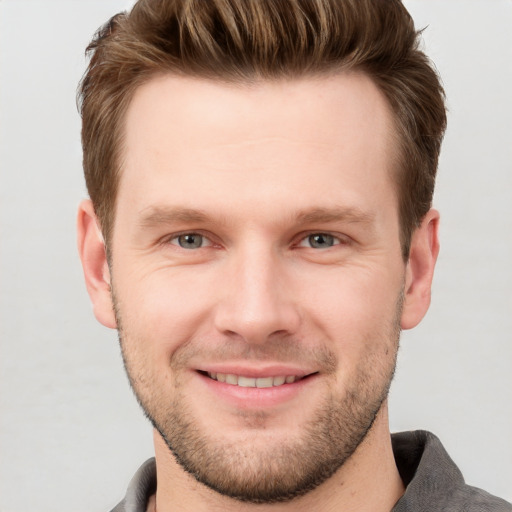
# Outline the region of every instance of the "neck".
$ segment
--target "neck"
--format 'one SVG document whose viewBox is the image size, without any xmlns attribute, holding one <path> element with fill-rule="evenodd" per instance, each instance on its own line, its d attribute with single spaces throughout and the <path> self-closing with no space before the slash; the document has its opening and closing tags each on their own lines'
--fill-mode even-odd
<svg viewBox="0 0 512 512">
<path fill-rule="evenodd" d="M 304 512 L 314 510 L 320 512 L 329 512 L 335 510 L 345 510 L 383 512 L 389 512 L 403 493 L 404 487 L 395 464 L 388 423 L 387 403 L 381 409 L 370 431 L 351 457 L 331 478 L 309 493 L 286 503 L 269 504 L 246 504 L 221 495 L 199 483 L 181 468 L 156 430 L 154 436 L 158 481 L 156 500 L 156 512 L 169 512 L 176 509 L 185 512 L 218 512 Z"/>
</svg>

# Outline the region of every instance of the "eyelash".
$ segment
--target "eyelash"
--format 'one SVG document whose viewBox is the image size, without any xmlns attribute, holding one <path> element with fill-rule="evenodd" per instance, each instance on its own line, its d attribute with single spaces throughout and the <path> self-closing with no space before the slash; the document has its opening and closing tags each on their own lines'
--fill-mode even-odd
<svg viewBox="0 0 512 512">
<path fill-rule="evenodd" d="M 340 245 L 346 244 L 346 240 L 343 239 L 339 236 L 337 236 L 328 232 L 311 232 L 300 239 L 298 246 L 303 247 L 302 243 L 306 241 L 311 242 L 312 237 L 322 237 L 325 239 L 330 239 L 333 243 L 327 247 L 323 248 L 318 247 L 316 248 L 320 250 L 324 250 L 335 246 Z M 307 248 L 315 249 L 315 247 L 311 247 L 311 245 L 308 245 Z"/>
<path fill-rule="evenodd" d="M 298 243 L 294 244 L 297 247 L 301 247 L 313 249 L 324 250 L 340 245 L 347 245 L 348 241 L 346 237 L 338 236 L 328 232 L 316 231 L 312 232 L 301 234 Z M 164 240 L 164 243 L 174 245 L 186 251 L 191 250 L 214 246 L 215 244 L 208 236 L 200 232 L 194 231 L 188 231 L 175 234 L 171 237 Z M 197 236 L 201 237 L 201 246 L 188 248 L 181 246 L 179 242 L 180 237 L 184 237 L 186 236 Z M 318 247 L 313 247 L 310 245 L 302 245 L 309 240 L 311 242 L 312 237 L 316 237 L 314 236 L 327 238 L 328 240 L 332 241 L 332 245 L 324 248 Z M 206 245 L 203 244 L 207 241 Z"/>
<path fill-rule="evenodd" d="M 192 232 L 184 232 L 176 234 L 166 240 L 166 243 L 177 246 L 185 250 L 197 249 L 207 247 L 213 246 L 214 244 L 210 239 L 210 238 L 200 232 L 190 231 Z M 179 238 L 188 236 L 198 236 L 202 238 L 202 242 L 209 241 L 207 245 L 200 244 L 202 245 L 200 247 L 190 248 L 185 248 L 179 244 Z M 176 241 L 176 243 L 172 242 Z"/>
</svg>

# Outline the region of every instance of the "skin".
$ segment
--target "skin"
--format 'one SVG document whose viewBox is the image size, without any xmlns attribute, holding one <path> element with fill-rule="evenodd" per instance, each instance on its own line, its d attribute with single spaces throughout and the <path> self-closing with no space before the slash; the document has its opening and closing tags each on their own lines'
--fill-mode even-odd
<svg viewBox="0 0 512 512">
<path fill-rule="evenodd" d="M 160 512 L 216 510 L 390 510 L 404 491 L 391 452 L 386 397 L 395 364 L 399 329 L 413 328 L 428 310 L 433 272 L 438 252 L 438 212 L 431 210 L 413 235 L 409 262 L 403 262 L 399 240 L 398 203 L 392 181 L 394 155 L 392 116 L 384 97 L 366 76 L 352 73 L 320 78 L 256 83 L 237 87 L 203 80 L 163 76 L 152 79 L 136 92 L 126 116 L 125 148 L 111 249 L 111 266 L 107 264 L 103 242 L 91 202 L 81 203 L 78 219 L 78 241 L 87 285 L 98 321 L 119 331 L 127 370 L 139 400 L 158 427 L 154 434 L 158 477 L 158 492 L 151 502 Z M 294 452 L 305 458 L 315 430 L 325 424 L 335 437 L 325 442 L 326 454 L 346 444 L 348 452 L 335 454 L 341 466 L 305 494 L 281 503 L 245 503 L 206 487 L 183 469 L 167 446 L 178 434 L 172 430 L 184 419 L 208 449 L 216 458 L 208 471 L 239 469 L 249 482 L 260 479 L 270 461 L 285 481 Z M 257 376 L 280 375 L 284 372 L 309 376 L 305 380 L 279 388 L 242 390 L 213 381 L 203 374 L 208 371 Z M 197 248 L 181 248 L 179 235 L 196 234 Z M 311 236 L 318 233 L 333 237 L 316 247 Z M 345 425 L 353 423 L 361 438 L 346 432 Z M 328 421 L 340 409 L 339 427 Z"/>
</svg>

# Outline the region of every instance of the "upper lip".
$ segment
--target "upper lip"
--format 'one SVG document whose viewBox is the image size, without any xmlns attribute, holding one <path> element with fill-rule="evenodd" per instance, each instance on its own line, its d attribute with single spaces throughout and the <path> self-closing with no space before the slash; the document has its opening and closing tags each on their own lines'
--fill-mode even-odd
<svg viewBox="0 0 512 512">
<path fill-rule="evenodd" d="M 198 371 L 208 373 L 215 373 L 228 374 L 256 378 L 260 378 L 280 376 L 295 376 L 301 378 L 316 372 L 316 370 L 310 370 L 294 366 L 278 364 L 267 365 L 259 367 L 243 365 L 223 364 L 212 364 L 210 365 L 205 365 L 197 368 Z"/>
</svg>

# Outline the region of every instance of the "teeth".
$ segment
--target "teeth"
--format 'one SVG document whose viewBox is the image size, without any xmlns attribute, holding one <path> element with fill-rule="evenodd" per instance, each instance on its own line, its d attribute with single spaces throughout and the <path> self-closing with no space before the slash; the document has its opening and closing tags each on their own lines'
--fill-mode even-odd
<svg viewBox="0 0 512 512">
<path fill-rule="evenodd" d="M 236 385 L 238 384 L 238 377 L 235 375 L 231 374 L 227 374 L 226 377 L 226 382 L 227 384 Z"/>
<path fill-rule="evenodd" d="M 256 387 L 256 378 L 251 378 L 240 376 L 239 375 L 237 384 L 241 387 Z"/>
<path fill-rule="evenodd" d="M 275 377 L 274 380 L 275 384 L 273 385 L 279 386 L 285 383 L 286 379 L 286 377 L 284 376 L 278 376 L 280 377 Z M 291 382 L 293 382 L 292 380 Z"/>
<path fill-rule="evenodd" d="M 256 387 L 261 388 L 266 388 L 271 387 L 276 384 L 274 384 L 274 378 L 272 377 L 269 377 L 265 378 L 261 378 L 255 379 L 256 383 Z"/>
<path fill-rule="evenodd" d="M 208 376 L 214 380 L 232 385 L 236 385 L 242 387 L 249 387 L 266 388 L 278 386 L 285 384 L 290 384 L 301 378 L 294 376 L 281 376 L 257 378 L 242 376 L 231 374 L 226 374 L 215 372 L 208 372 Z"/>
</svg>

